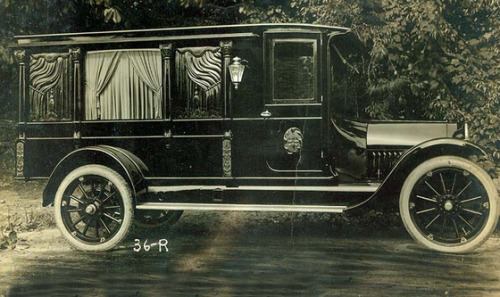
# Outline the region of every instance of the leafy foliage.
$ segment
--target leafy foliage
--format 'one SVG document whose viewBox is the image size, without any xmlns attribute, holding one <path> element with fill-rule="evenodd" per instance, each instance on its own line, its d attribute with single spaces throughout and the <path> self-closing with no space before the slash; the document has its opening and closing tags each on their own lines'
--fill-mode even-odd
<svg viewBox="0 0 500 297">
<path fill-rule="evenodd" d="M 348 0 L 312 0 L 276 1 L 253 0 L 242 2 L 239 11 L 248 22 L 302 22 L 351 27 L 364 43 L 370 55 L 365 74 L 366 89 L 371 100 L 365 108 L 366 116 L 376 118 L 437 119 L 464 121 L 470 124 L 472 141 L 486 148 L 494 156 L 496 163 L 500 161 L 500 1 L 496 0 L 424 0 L 418 1 L 382 0 L 370 1 Z"/>
</svg>

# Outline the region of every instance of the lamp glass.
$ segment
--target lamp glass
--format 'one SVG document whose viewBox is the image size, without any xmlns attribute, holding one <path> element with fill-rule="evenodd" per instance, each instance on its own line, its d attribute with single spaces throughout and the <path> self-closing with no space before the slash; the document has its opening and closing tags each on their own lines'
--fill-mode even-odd
<svg viewBox="0 0 500 297">
<path fill-rule="evenodd" d="M 238 56 L 233 58 L 233 63 L 228 66 L 232 83 L 236 86 L 234 87 L 237 88 L 242 79 L 244 73 L 245 67 L 245 65 L 241 64 L 241 60 Z"/>
</svg>

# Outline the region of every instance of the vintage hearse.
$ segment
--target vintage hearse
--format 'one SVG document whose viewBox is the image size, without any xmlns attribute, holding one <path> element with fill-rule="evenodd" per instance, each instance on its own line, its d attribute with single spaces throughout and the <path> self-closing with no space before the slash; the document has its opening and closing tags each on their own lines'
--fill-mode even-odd
<svg viewBox="0 0 500 297">
<path fill-rule="evenodd" d="M 43 196 L 43 206 L 54 205 L 57 224 L 65 238 L 79 250 L 100 251 L 112 249 L 126 236 L 134 221 L 140 225 L 172 224 L 186 210 L 318 212 L 340 213 L 375 201 L 382 202 L 399 197 L 399 208 L 404 225 L 414 239 L 428 248 L 451 253 L 469 252 L 485 242 L 496 226 L 498 215 L 498 194 L 489 175 L 470 160 L 489 158 L 483 149 L 467 141 L 467 126 L 446 122 L 395 121 L 365 121 L 358 118 L 359 62 L 364 57 L 353 33 L 348 28 L 302 24 L 255 24 L 17 36 L 15 52 L 19 67 L 19 118 L 15 176 L 23 180 L 48 179 Z"/>
</svg>

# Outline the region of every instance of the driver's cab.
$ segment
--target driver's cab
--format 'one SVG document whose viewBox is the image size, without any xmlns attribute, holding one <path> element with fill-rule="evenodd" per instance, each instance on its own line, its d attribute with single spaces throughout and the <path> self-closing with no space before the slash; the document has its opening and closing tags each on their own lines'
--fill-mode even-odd
<svg viewBox="0 0 500 297">
<path fill-rule="evenodd" d="M 327 148 L 328 142 L 326 136 L 327 97 L 326 46 L 327 35 L 324 31 L 313 27 L 309 29 L 301 28 L 270 28 L 264 31 L 258 45 L 262 47 L 261 60 L 258 64 L 259 57 L 241 57 L 249 60 L 250 73 L 246 73 L 241 85 L 233 94 L 235 112 L 232 125 L 234 137 L 235 173 L 240 176 L 259 176 L 285 184 L 295 184 L 299 181 L 315 182 L 320 181 L 330 183 L 334 182 L 335 177 L 327 161 Z M 242 110 L 240 106 L 257 97 L 259 101 L 247 110 Z M 259 65 L 263 65 L 256 71 L 251 68 Z"/>
<path fill-rule="evenodd" d="M 359 41 L 350 31 L 325 31 L 313 27 L 308 29 L 300 28 L 271 28 L 264 31 L 261 38 L 255 46 L 262 46 L 262 68 L 256 71 L 251 68 L 259 62 L 255 56 L 241 57 L 249 60 L 251 73 L 246 73 L 239 90 L 233 90 L 234 114 L 232 123 L 235 163 L 234 169 L 236 176 L 259 176 L 285 184 L 306 184 L 329 185 L 338 183 L 338 174 L 335 163 L 342 164 L 336 151 L 344 145 L 342 137 L 331 138 L 335 135 L 335 123 L 343 125 L 341 119 L 348 118 L 358 118 L 359 110 L 358 97 L 361 97 L 363 62 L 362 48 Z M 246 111 L 241 108 L 257 97 L 261 99 Z M 360 142 L 365 142 L 364 135 L 360 135 Z M 351 89 L 354 84 L 358 84 L 355 89 Z"/>
</svg>

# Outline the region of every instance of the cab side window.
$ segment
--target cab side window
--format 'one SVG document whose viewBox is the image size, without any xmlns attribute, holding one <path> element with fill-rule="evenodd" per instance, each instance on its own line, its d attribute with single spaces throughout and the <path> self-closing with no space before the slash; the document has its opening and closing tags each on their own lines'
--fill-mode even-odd
<svg viewBox="0 0 500 297">
<path fill-rule="evenodd" d="M 331 89 L 330 89 L 332 101 L 332 112 L 334 116 L 339 117 L 353 119 L 360 119 L 364 118 L 364 111 L 369 100 L 364 71 L 365 56 L 359 44 L 346 38 L 342 39 L 340 36 L 337 41 L 333 41 L 330 46 L 331 50 L 330 55 L 330 75 L 331 79 L 330 83 Z"/>
<path fill-rule="evenodd" d="M 271 103 L 277 104 L 282 103 L 303 103 L 316 102 L 317 98 L 317 41 L 314 39 L 310 40 L 306 39 L 273 39 L 270 60 Z"/>
</svg>

